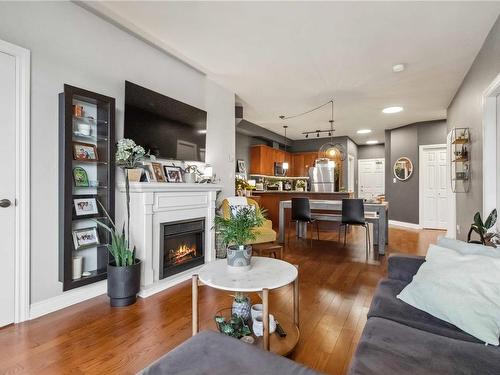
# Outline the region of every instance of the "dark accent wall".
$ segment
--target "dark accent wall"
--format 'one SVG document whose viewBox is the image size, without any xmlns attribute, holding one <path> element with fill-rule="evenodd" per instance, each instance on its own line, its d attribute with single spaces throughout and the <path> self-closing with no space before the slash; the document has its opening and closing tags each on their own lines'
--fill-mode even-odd
<svg viewBox="0 0 500 375">
<path fill-rule="evenodd" d="M 240 133 L 236 133 L 235 144 L 235 154 L 236 160 L 245 160 L 247 169 L 249 172 L 250 164 L 250 148 L 252 145 L 263 144 L 267 144 L 265 141 L 257 138 Z"/>
<path fill-rule="evenodd" d="M 477 56 L 448 108 L 448 130 L 457 127 L 469 127 L 472 144 L 470 153 L 471 159 L 471 182 L 469 192 L 464 194 L 456 194 L 456 211 L 458 231 L 456 236 L 461 239 L 465 239 L 474 214 L 478 211 L 482 211 L 483 200 L 482 189 L 483 185 L 482 176 L 482 94 L 500 72 L 500 19 L 499 17 L 491 30 Z"/>
<path fill-rule="evenodd" d="M 431 144 L 446 144 L 447 126 L 445 119 L 437 121 L 421 122 L 385 131 L 385 149 L 386 165 L 385 182 L 386 200 L 390 203 L 389 215 L 389 219 L 403 222 L 419 224 L 419 146 Z M 394 180 L 393 169 L 393 165 L 399 157 L 407 157 L 413 162 L 413 174 L 408 180 L 404 181 Z"/>
<path fill-rule="evenodd" d="M 375 145 L 362 145 L 358 146 L 358 159 L 368 159 L 385 158 L 385 145 L 383 144 L 379 144 Z"/>
</svg>

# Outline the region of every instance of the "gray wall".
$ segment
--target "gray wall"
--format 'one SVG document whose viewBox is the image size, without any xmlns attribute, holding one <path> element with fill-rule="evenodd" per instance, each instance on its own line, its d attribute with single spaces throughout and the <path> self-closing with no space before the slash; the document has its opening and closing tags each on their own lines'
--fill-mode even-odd
<svg viewBox="0 0 500 375">
<path fill-rule="evenodd" d="M 421 122 L 386 131 L 385 147 L 386 163 L 385 184 L 386 198 L 390 205 L 389 214 L 389 218 L 393 220 L 417 224 L 419 223 L 419 146 L 431 144 L 446 144 L 447 125 L 445 120 L 439 121 Z M 393 165 L 399 157 L 407 157 L 413 162 L 413 174 L 408 180 L 404 181 L 394 180 L 393 171 Z"/>
<path fill-rule="evenodd" d="M 375 145 L 364 145 L 358 146 L 358 159 L 366 159 L 385 158 L 385 145 L 383 144 L 379 144 Z"/>
<path fill-rule="evenodd" d="M 266 142 L 260 139 L 240 133 L 236 133 L 235 150 L 236 160 L 245 160 L 248 173 L 250 166 L 250 149 L 251 145 L 266 144 Z"/>
<path fill-rule="evenodd" d="M 148 45 L 71 2 L 0 2 L 0 38 L 31 50 L 31 283 L 31 302 L 39 302 L 62 294 L 62 285 L 58 280 L 58 125 L 58 96 L 66 83 L 116 98 L 116 116 L 117 138 L 123 135 L 124 81 L 128 80 L 207 111 L 207 162 L 211 164 L 224 185 L 224 192 L 234 194 L 234 135 L 235 131 L 234 110 L 234 94 L 210 81 L 202 74 L 176 59 Z M 122 202 L 117 201 L 117 221 L 121 222 Z"/>
<path fill-rule="evenodd" d="M 476 58 L 451 103 L 447 113 L 449 130 L 456 127 L 469 127 L 472 143 L 470 152 L 471 160 L 471 183 L 469 192 L 465 194 L 456 194 L 457 225 L 459 230 L 457 237 L 461 239 L 465 239 L 474 214 L 478 211 L 482 211 L 483 200 L 482 193 L 482 109 L 482 95 L 484 91 L 500 72 L 500 17 L 491 30 Z"/>
</svg>

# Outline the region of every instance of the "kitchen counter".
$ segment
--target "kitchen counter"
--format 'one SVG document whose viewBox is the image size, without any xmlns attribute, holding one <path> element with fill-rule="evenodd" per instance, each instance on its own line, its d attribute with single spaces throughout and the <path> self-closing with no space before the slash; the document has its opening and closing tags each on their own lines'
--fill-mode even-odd
<svg viewBox="0 0 500 375">
<path fill-rule="evenodd" d="M 268 219 L 272 220 L 274 229 L 278 229 L 279 221 L 279 206 L 281 201 L 290 200 L 290 196 L 297 197 L 305 197 L 317 200 L 341 200 L 344 198 L 353 198 L 355 193 L 349 192 L 333 192 L 329 193 L 321 192 L 312 192 L 306 191 L 302 192 L 298 191 L 274 191 L 271 190 L 267 191 L 253 191 L 253 196 L 256 197 L 260 207 L 267 209 L 267 215 Z M 323 223 L 320 225 L 327 227 L 335 226 L 338 224 L 332 223 Z M 290 214 L 287 212 L 286 224 L 288 224 Z"/>
</svg>

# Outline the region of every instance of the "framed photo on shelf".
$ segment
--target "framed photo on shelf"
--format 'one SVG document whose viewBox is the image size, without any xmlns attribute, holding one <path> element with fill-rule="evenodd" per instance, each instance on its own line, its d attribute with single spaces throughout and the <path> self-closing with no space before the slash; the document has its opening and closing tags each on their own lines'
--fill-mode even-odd
<svg viewBox="0 0 500 375">
<path fill-rule="evenodd" d="M 169 166 L 164 166 L 164 167 L 166 178 L 168 182 L 179 183 L 183 182 L 182 179 L 181 167 Z"/>
<path fill-rule="evenodd" d="M 247 173 L 246 168 L 246 164 L 245 160 L 240 159 L 238 160 L 237 161 L 237 172 L 240 173 L 245 174 Z"/>
<path fill-rule="evenodd" d="M 92 144 L 77 142 L 73 142 L 73 156 L 74 160 L 91 161 L 99 161 L 98 157 L 96 145 Z"/>
<path fill-rule="evenodd" d="M 75 250 L 78 250 L 82 248 L 87 247 L 96 246 L 100 244 L 98 233 L 96 227 L 89 227 L 91 228 L 76 229 L 72 231 L 74 246 Z"/>
<path fill-rule="evenodd" d="M 162 164 L 157 162 L 151 162 L 151 168 L 155 178 L 156 182 L 166 182 L 166 180 L 165 175 L 163 171 Z"/>
<path fill-rule="evenodd" d="M 87 197 L 83 198 L 75 198 L 73 199 L 75 211 L 76 216 L 81 216 L 94 215 L 99 213 L 96 198 L 94 197 Z"/>
<path fill-rule="evenodd" d="M 73 170 L 73 174 L 74 186 L 77 187 L 89 187 L 90 185 L 87 173 L 85 169 L 81 167 L 75 167 Z"/>
</svg>

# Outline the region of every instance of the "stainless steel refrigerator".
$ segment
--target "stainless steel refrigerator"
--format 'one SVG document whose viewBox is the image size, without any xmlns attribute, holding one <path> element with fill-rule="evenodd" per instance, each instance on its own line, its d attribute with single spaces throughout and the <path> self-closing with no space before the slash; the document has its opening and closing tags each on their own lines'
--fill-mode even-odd
<svg viewBox="0 0 500 375">
<path fill-rule="evenodd" d="M 311 192 L 335 192 L 335 164 L 331 161 L 324 161 L 318 160 L 315 167 L 310 167 L 309 172 Z"/>
</svg>

